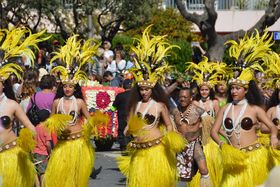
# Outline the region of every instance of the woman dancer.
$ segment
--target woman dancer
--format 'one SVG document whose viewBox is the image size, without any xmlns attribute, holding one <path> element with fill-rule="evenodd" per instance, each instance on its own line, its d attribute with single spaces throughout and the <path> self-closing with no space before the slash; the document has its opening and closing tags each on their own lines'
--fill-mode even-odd
<svg viewBox="0 0 280 187">
<path fill-rule="evenodd" d="M 173 127 L 170 120 L 168 112 L 168 102 L 164 92 L 158 82 L 163 80 L 161 80 L 163 74 L 169 67 L 163 59 L 166 55 L 167 50 L 175 46 L 167 44 L 162 36 L 155 36 L 151 39 L 149 35 L 150 27 L 148 27 L 143 33 L 143 37 L 137 47 L 132 49 L 137 55 L 136 66 L 140 69 L 133 69 L 132 71 L 137 82 L 131 92 L 131 100 L 129 106 L 129 119 L 127 129 L 125 130 L 126 134 L 131 134 L 134 136 L 134 140 L 128 145 L 129 154 L 130 155 L 118 158 L 118 163 L 121 170 L 127 177 L 127 185 L 132 187 L 149 186 L 153 187 L 162 186 L 176 186 L 176 152 L 179 152 L 185 145 L 184 140 L 181 136 L 173 131 Z M 144 52 L 148 52 L 144 50 L 149 50 L 150 54 Z M 145 56 L 145 54 L 149 54 L 149 56 Z"/>
<path fill-rule="evenodd" d="M 254 77 L 254 70 L 262 71 L 262 68 L 259 64 L 260 59 L 266 63 L 269 61 L 271 55 L 267 39 L 268 37 L 267 32 L 261 38 L 257 33 L 255 37 L 250 37 L 246 36 L 241 40 L 239 44 L 235 42 L 227 42 L 232 44 L 230 51 L 231 56 L 235 58 L 237 65 L 240 65 L 240 73 L 237 77 L 230 80 L 228 104 L 221 109 L 218 114 L 214 125 L 211 132 L 212 137 L 221 148 L 223 168 L 223 176 L 220 186 L 255 186 L 263 183 L 266 178 L 269 169 L 268 164 L 268 152 L 266 148 L 260 144 L 257 134 L 258 122 L 261 122 L 269 128 L 271 133 L 271 143 L 272 147 L 276 147 L 278 142 L 277 135 L 277 130 L 271 121 L 267 116 L 265 112 L 261 107 L 262 101 L 259 91 L 253 79 Z M 218 135 L 222 125 L 225 133 L 224 134 L 227 138 L 229 144 L 226 144 L 221 141 Z M 249 51 L 257 51 L 258 47 L 262 47 L 263 51 L 254 52 L 252 53 Z M 248 61 L 242 61 L 245 57 Z M 250 53 L 246 53 L 248 50 Z"/>
<path fill-rule="evenodd" d="M 49 187 L 58 186 L 64 186 L 71 187 L 79 186 L 83 187 L 88 186 L 88 182 L 94 163 L 94 151 L 90 141 L 90 136 L 92 129 L 93 122 L 89 118 L 90 116 L 85 102 L 82 95 L 81 88 L 77 83 L 81 80 L 87 80 L 86 74 L 80 69 L 90 60 L 91 56 L 95 54 L 98 47 L 97 45 L 91 46 L 90 44 L 91 40 L 88 40 L 82 45 L 76 34 L 67 40 L 65 46 L 61 47 L 60 51 L 52 58 L 51 62 L 58 58 L 67 65 L 65 67 L 61 66 L 57 66 L 51 70 L 51 73 L 55 71 L 59 71 L 62 84 L 58 88 L 54 103 L 52 109 L 52 114 L 61 114 L 59 115 L 54 115 L 47 120 L 44 124 L 52 131 L 56 131 L 59 140 L 51 154 L 43 182 L 43 186 Z M 99 123 L 106 123 L 108 119 L 105 116 L 103 120 L 99 118 Z M 59 123 L 59 121 L 66 121 L 66 123 Z M 87 123 L 83 119 L 88 119 Z"/>
<path fill-rule="evenodd" d="M 16 75 L 18 79 L 21 79 L 22 70 L 20 66 L 16 65 L 13 60 L 20 57 L 23 55 L 29 56 L 33 60 L 34 55 L 32 50 L 28 46 L 32 46 L 36 47 L 36 43 L 40 41 L 39 37 L 45 32 L 41 32 L 36 34 L 31 34 L 30 30 L 23 28 L 14 28 L 10 30 L 1 30 L 0 37 L 1 44 L 0 49 L 0 116 L 0 170 L 1 186 L 19 186 L 28 187 L 34 185 L 36 172 L 34 167 L 29 157 L 29 153 L 32 149 L 34 145 L 33 134 L 35 133 L 35 129 L 23 110 L 16 101 L 12 86 L 9 77 L 12 74 Z M 13 121 L 16 117 L 26 128 L 21 130 L 19 137 L 13 132 L 12 127 Z"/>
</svg>

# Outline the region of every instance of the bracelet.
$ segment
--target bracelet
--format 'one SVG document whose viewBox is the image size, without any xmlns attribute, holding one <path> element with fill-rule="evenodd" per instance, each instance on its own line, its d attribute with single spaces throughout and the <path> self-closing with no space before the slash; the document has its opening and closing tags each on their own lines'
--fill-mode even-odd
<svg viewBox="0 0 280 187">
<path fill-rule="evenodd" d="M 271 138 L 277 138 L 277 135 L 272 135 Z"/>
</svg>

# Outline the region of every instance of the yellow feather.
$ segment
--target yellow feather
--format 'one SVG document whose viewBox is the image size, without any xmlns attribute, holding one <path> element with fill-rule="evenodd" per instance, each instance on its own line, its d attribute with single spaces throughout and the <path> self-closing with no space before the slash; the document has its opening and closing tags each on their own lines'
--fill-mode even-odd
<svg viewBox="0 0 280 187">
<path fill-rule="evenodd" d="M 31 152 L 34 148 L 36 143 L 34 139 L 33 132 L 27 128 L 24 128 L 20 130 L 19 136 L 16 141 L 17 141 L 17 143 L 23 150 L 27 152 Z"/>
<path fill-rule="evenodd" d="M 68 124 L 68 122 L 72 120 L 73 117 L 71 115 L 59 114 L 53 114 L 44 122 L 43 123 L 46 128 L 50 130 L 50 132 L 56 132 L 58 136 L 62 134 L 62 133 Z"/>
</svg>

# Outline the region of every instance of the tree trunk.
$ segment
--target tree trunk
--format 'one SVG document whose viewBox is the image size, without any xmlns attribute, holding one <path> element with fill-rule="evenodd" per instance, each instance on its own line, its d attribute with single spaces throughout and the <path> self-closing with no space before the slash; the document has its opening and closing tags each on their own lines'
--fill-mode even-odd
<svg viewBox="0 0 280 187">
<path fill-rule="evenodd" d="M 210 57 L 209 61 L 222 61 L 223 59 L 224 54 L 226 47 L 224 46 L 225 40 L 226 39 L 222 36 L 220 36 L 218 35 L 215 40 L 210 43 L 209 41 L 208 44 L 209 48 L 208 53 Z"/>
<path fill-rule="evenodd" d="M 236 40 L 241 37 L 245 35 L 246 31 L 242 30 L 237 31 L 226 35 L 218 35 L 215 29 L 215 25 L 217 17 L 217 13 L 214 4 L 215 0 L 204 0 L 205 8 L 203 14 L 199 15 L 196 13 L 190 13 L 187 9 L 183 1 L 184 0 L 175 0 L 176 4 L 181 14 L 185 19 L 190 21 L 197 25 L 199 28 L 203 37 L 205 38 L 207 43 L 208 43 L 209 51 L 208 51 L 211 61 L 222 61 L 226 47 L 224 44 L 227 40 Z M 274 24 L 278 20 L 280 16 L 280 0 L 270 0 L 269 5 L 264 14 L 255 25 L 252 26 L 246 33 L 253 33 L 256 29 L 261 33 L 265 28 L 270 26 Z"/>
</svg>

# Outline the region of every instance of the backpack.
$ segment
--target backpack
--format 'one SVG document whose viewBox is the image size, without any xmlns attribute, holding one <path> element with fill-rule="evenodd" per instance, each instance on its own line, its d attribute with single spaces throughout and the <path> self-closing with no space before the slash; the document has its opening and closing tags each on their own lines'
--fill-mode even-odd
<svg viewBox="0 0 280 187">
<path fill-rule="evenodd" d="M 34 102 L 31 96 L 31 102 L 32 106 L 30 108 L 27 112 L 27 116 L 33 125 L 35 125 L 35 126 L 40 123 L 40 121 L 39 114 L 40 110 L 36 104 L 36 98 L 35 100 L 36 94 L 35 92 L 34 97 Z"/>
</svg>

